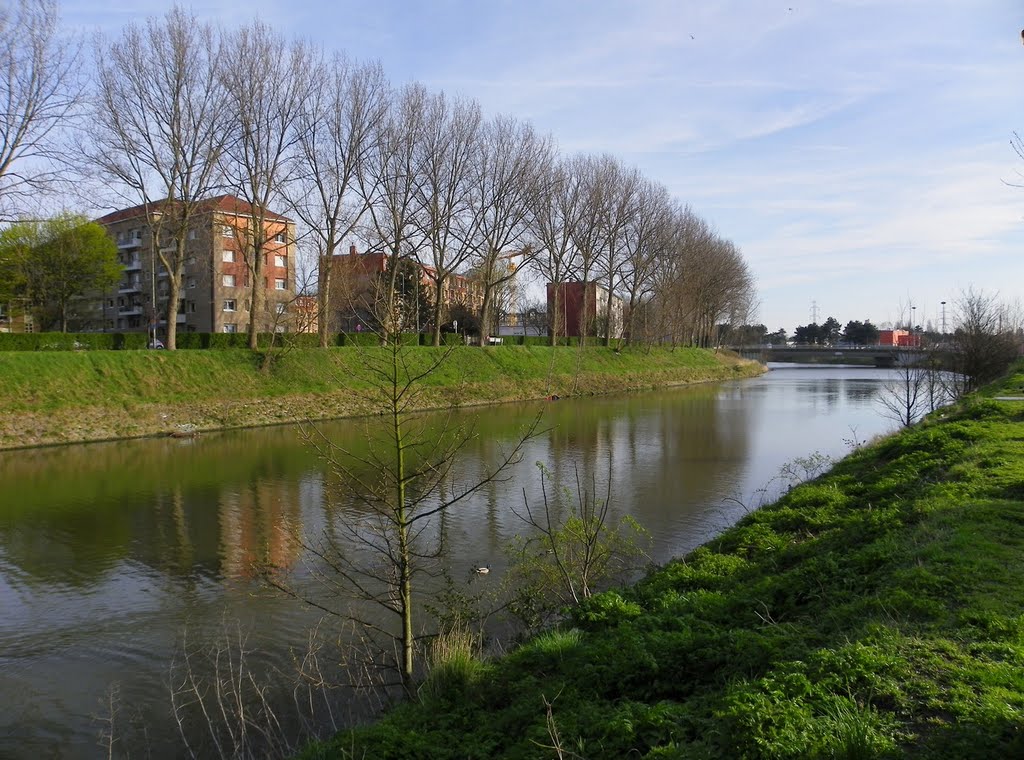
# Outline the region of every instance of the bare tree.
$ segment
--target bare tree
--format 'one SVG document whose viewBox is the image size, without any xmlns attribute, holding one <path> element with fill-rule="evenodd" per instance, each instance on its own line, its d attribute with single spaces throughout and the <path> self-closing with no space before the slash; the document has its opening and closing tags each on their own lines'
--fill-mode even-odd
<svg viewBox="0 0 1024 760">
<path fill-rule="evenodd" d="M 598 263 L 607 293 L 604 312 L 607 317 L 603 344 L 610 347 L 613 333 L 612 316 L 615 293 L 621 283 L 621 269 L 627 254 L 626 246 L 626 226 L 635 219 L 637 196 L 642 177 L 636 169 L 627 169 L 617 160 L 610 156 L 603 156 L 600 161 L 600 173 L 604 190 L 599 215 L 602 232 L 603 243 Z"/>
<path fill-rule="evenodd" d="M 589 294 L 586 285 L 594 276 L 599 258 L 605 244 L 604 235 L 605 228 L 601 223 L 607 188 L 603 170 L 607 169 L 598 158 L 590 156 L 578 156 L 572 160 L 573 190 L 577 197 L 576 206 L 578 213 L 573 227 L 573 243 L 577 251 L 575 259 L 577 266 L 575 273 L 577 279 L 584 284 L 578 323 L 580 327 L 580 346 L 585 347 L 590 325 L 588 324 L 591 307 L 588 302 Z"/>
<path fill-rule="evenodd" d="M 394 652 L 390 666 L 396 668 L 405 693 L 413 693 L 420 630 L 417 625 L 417 589 L 424 578 L 441 575 L 442 533 L 431 524 L 475 493 L 503 478 L 508 467 L 519 460 L 524 445 L 536 432 L 539 414 L 511 446 L 500 452 L 484 473 L 460 483 L 452 468 L 474 432 L 449 418 L 437 426 L 426 417 L 413 415 L 424 381 L 447 361 L 454 348 L 428 356 L 405 349 L 399 341 L 390 340 L 385 347 L 367 351 L 363 359 L 373 386 L 364 397 L 379 414 L 367 420 L 365 447 L 358 451 L 338 446 L 314 428 L 309 439 L 337 476 L 347 498 L 354 494 L 362 508 L 363 517 L 332 526 L 307 547 L 319 564 L 312 569 L 321 584 L 321 593 L 302 591 L 270 576 L 272 584 L 330 614 L 355 620 L 382 644 L 382 652 Z M 353 600 L 385 612 L 384 623 L 368 620 L 349 604 Z M 397 328 L 385 326 L 390 333 Z"/>
<path fill-rule="evenodd" d="M 551 473 L 538 463 L 541 477 L 541 504 L 532 506 L 524 493 L 524 507 L 511 511 L 529 527 L 529 534 L 516 540 L 510 548 L 512 561 L 508 576 L 514 594 L 509 608 L 530 630 L 546 625 L 565 608 L 575 606 L 599 591 L 617 582 L 624 582 L 646 555 L 644 548 L 648 538 L 646 531 L 628 515 L 617 520 L 613 518 L 610 468 L 604 494 L 599 493 L 596 480 L 586 484 L 576 470 L 573 490 L 556 483 L 551 487 Z"/>
<path fill-rule="evenodd" d="M 883 385 L 882 391 L 878 398 L 881 406 L 883 415 L 897 422 L 904 427 L 910 427 L 928 410 L 929 396 L 929 369 L 918 360 L 922 357 L 915 352 L 904 352 L 897 355 L 897 368 L 893 377 Z"/>
<path fill-rule="evenodd" d="M 548 176 L 541 180 L 531 217 L 532 236 L 537 242 L 537 254 L 531 261 L 532 268 L 553 286 L 551 293 L 552 303 L 547 306 L 549 334 L 552 346 L 557 345 L 559 336 L 565 329 L 561 285 L 575 268 L 577 250 L 574 244 L 575 226 L 579 216 L 577 186 L 571 174 L 574 165 L 566 162 L 550 163 L 546 169 Z"/>
<path fill-rule="evenodd" d="M 330 325 L 333 257 L 345 238 L 354 232 L 366 209 L 366 198 L 359 191 L 358 172 L 362 170 L 387 107 L 388 86 L 379 63 L 358 65 L 337 54 L 329 63 L 314 67 L 310 96 L 305 108 L 301 109 L 294 125 L 298 159 L 293 185 L 287 189 L 292 208 L 308 230 L 317 250 L 318 272 L 318 328 L 320 347 L 327 347 Z"/>
<path fill-rule="evenodd" d="M 96 44 L 98 77 L 92 117 L 92 144 L 83 147 L 92 165 L 125 189 L 125 194 L 143 206 L 153 248 L 169 276 L 168 298 L 164 314 L 167 326 L 166 349 L 176 348 L 176 315 L 184 270 L 188 256 L 188 236 L 197 216 L 208 211 L 203 203 L 220 181 L 220 162 L 228 129 L 223 100 L 225 95 L 216 70 L 224 50 L 220 34 L 177 6 L 160 19 L 150 19 L 144 27 L 128 24 L 117 42 Z M 151 293 L 154 322 L 156 317 L 157 293 Z"/>
<path fill-rule="evenodd" d="M 548 174 L 545 169 L 553 159 L 551 141 L 538 135 L 530 124 L 506 117 L 496 117 L 485 124 L 472 182 L 472 203 L 477 222 L 472 265 L 483 286 L 480 344 L 485 346 L 492 321 L 492 308 L 497 290 L 512 279 L 536 257 L 537 249 L 530 237 L 530 216 L 543 180 Z"/>
<path fill-rule="evenodd" d="M 450 100 L 443 93 L 430 97 L 425 116 L 423 139 L 417 146 L 417 225 L 425 241 L 420 257 L 433 290 L 433 344 L 440 345 L 445 288 L 450 276 L 464 266 L 473 251 L 476 220 L 470 200 L 470 182 L 474 160 L 477 155 L 482 121 L 479 104 L 474 101 Z"/>
<path fill-rule="evenodd" d="M 642 304 L 649 299 L 653 291 L 655 270 L 657 259 L 664 255 L 671 242 L 671 224 L 675 217 L 673 204 L 664 186 L 645 180 L 638 190 L 634 213 L 624 231 L 625 258 L 623 263 L 622 286 L 627 295 L 625 336 L 627 344 L 634 343 L 638 329 L 637 320 Z"/>
<path fill-rule="evenodd" d="M 1024 338 L 1022 334 L 1020 309 L 1000 302 L 996 295 L 968 289 L 955 301 L 956 326 L 949 342 L 954 372 L 950 377 L 952 397 L 957 398 L 997 379 L 1019 354 Z"/>
<path fill-rule="evenodd" d="M 52 186 L 58 175 L 53 165 L 60 157 L 55 138 L 60 127 L 68 122 L 81 94 L 80 65 L 80 45 L 60 36 L 58 6 L 56 0 L 14 0 L 0 8 L 0 133 L 0 217 L 9 220 L 16 218 L 19 206 Z"/>
<path fill-rule="evenodd" d="M 425 88 L 417 84 L 404 87 L 390 102 L 388 113 L 380 123 L 373 142 L 374 148 L 366 157 L 365 170 L 359 173 L 360 190 L 368 205 L 369 224 L 365 235 L 371 240 L 371 247 L 381 251 L 391 260 L 414 257 L 424 242 L 416 223 L 419 175 L 416 166 L 420 143 L 423 139 L 428 98 Z M 391 265 L 389 278 L 382 294 L 383 302 L 376 309 L 388 315 L 400 310 L 396 289 L 399 267 Z M 400 342 L 400 335 L 385 331 L 381 336 L 384 343 Z"/>
<path fill-rule="evenodd" d="M 293 147 L 298 143 L 300 119 L 309 102 L 313 72 L 320 64 L 304 43 L 288 43 L 268 25 L 256 21 L 232 33 L 227 39 L 220 70 L 227 97 L 222 105 L 233 126 L 225 151 L 224 170 L 228 185 L 245 204 L 234 216 L 235 231 L 248 270 L 251 289 L 249 308 L 250 316 L 248 335 L 249 347 L 254 350 L 258 347 L 259 318 L 264 312 L 267 295 L 264 274 L 268 245 L 282 230 L 279 217 L 270 211 L 271 204 L 280 199 L 294 165 L 290 160 Z"/>
</svg>

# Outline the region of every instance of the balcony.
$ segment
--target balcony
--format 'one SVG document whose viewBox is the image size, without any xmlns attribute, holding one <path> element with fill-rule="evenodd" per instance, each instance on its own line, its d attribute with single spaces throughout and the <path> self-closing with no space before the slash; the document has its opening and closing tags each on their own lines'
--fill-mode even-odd
<svg viewBox="0 0 1024 760">
<path fill-rule="evenodd" d="M 126 250 L 142 247 L 142 238 L 129 237 L 124 239 L 118 238 L 117 241 L 117 246 L 119 250 Z"/>
<path fill-rule="evenodd" d="M 125 294 L 141 292 L 141 282 L 129 281 L 120 283 L 118 291 L 119 294 Z"/>
<path fill-rule="evenodd" d="M 141 270 L 142 268 L 141 258 L 137 256 L 127 258 L 121 262 L 126 271 L 132 271 Z"/>
<path fill-rule="evenodd" d="M 143 310 L 141 303 L 117 307 L 119 316 L 140 316 Z"/>
</svg>

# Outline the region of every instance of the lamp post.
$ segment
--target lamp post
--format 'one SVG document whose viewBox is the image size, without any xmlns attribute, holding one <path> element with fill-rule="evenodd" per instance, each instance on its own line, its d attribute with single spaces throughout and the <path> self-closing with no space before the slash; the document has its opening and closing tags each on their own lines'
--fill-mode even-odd
<svg viewBox="0 0 1024 760">
<path fill-rule="evenodd" d="M 946 322 L 945 311 L 946 301 L 944 300 L 940 302 L 941 306 L 941 327 L 943 338 L 945 338 L 946 330 Z"/>
</svg>

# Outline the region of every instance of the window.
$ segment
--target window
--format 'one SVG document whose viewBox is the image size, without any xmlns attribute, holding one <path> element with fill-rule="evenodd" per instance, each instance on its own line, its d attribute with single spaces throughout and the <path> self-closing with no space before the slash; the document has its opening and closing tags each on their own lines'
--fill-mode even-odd
<svg viewBox="0 0 1024 760">
<path fill-rule="evenodd" d="M 285 232 L 280 232 L 275 235 L 274 241 L 280 243 L 286 243 L 286 236 Z"/>
<path fill-rule="evenodd" d="M 282 315 L 286 313 L 287 309 L 287 305 L 283 303 L 277 303 L 276 306 L 276 312 L 278 315 Z"/>
<path fill-rule="evenodd" d="M 194 301 L 189 301 L 188 304 L 188 312 L 193 314 L 196 313 L 196 302 Z"/>
<path fill-rule="evenodd" d="M 231 250 L 224 250 L 222 253 L 222 262 L 232 263 L 236 261 L 236 257 L 235 251 Z"/>
<path fill-rule="evenodd" d="M 236 279 L 235 275 L 231 274 L 223 274 L 222 277 L 222 282 L 223 286 L 228 287 L 236 287 Z"/>
<path fill-rule="evenodd" d="M 186 283 L 187 289 L 193 289 L 197 286 L 197 282 L 195 278 L 189 278 Z"/>
<path fill-rule="evenodd" d="M 233 323 L 225 323 L 223 326 L 223 331 L 226 333 L 237 333 L 237 325 Z"/>
<path fill-rule="evenodd" d="M 274 266 L 282 268 L 285 268 L 287 265 L 286 257 L 283 255 L 274 255 Z"/>
<path fill-rule="evenodd" d="M 282 291 L 286 289 L 287 285 L 287 280 L 279 278 L 274 280 L 274 284 L 275 290 Z"/>
<path fill-rule="evenodd" d="M 229 225 L 222 225 L 221 231 L 222 237 L 229 238 L 234 238 L 234 229 Z"/>
<path fill-rule="evenodd" d="M 223 303 L 223 311 L 228 312 L 232 312 L 236 311 L 236 299 L 226 299 Z"/>
<path fill-rule="evenodd" d="M 188 232 L 188 239 L 191 240 L 195 240 L 197 236 L 197 230 L 191 228 Z"/>
</svg>

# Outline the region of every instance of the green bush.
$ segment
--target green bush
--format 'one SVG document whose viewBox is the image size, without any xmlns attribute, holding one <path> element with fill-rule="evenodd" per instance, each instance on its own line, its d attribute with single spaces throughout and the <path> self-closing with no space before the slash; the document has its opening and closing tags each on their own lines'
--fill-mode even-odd
<svg viewBox="0 0 1024 760">
<path fill-rule="evenodd" d="M 375 333 L 371 331 L 367 332 L 343 333 L 339 335 L 339 346 L 357 346 L 370 347 L 379 345 L 380 341 L 380 337 Z"/>
</svg>

